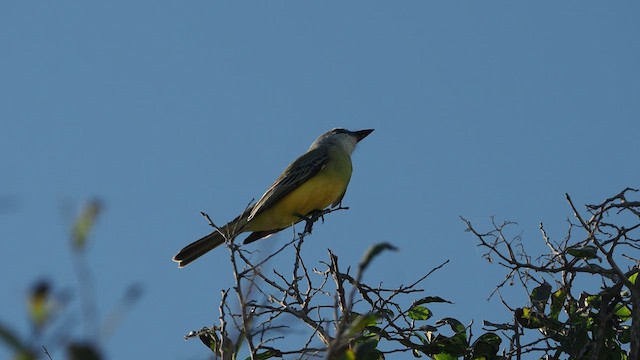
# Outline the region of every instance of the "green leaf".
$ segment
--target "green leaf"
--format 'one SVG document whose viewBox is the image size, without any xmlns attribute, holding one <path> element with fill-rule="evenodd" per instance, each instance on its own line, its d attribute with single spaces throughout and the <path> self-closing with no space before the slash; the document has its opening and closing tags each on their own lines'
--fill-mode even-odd
<svg viewBox="0 0 640 360">
<path fill-rule="evenodd" d="M 212 331 L 210 332 L 202 333 L 199 337 L 199 338 L 203 344 L 209 348 L 212 352 L 217 353 L 218 344 L 218 340 L 217 335 L 216 333 Z"/>
<path fill-rule="evenodd" d="M 540 313 L 544 313 L 545 311 L 546 304 L 551 294 L 551 285 L 546 282 L 533 289 L 530 295 L 530 300 L 534 308 Z"/>
<path fill-rule="evenodd" d="M 639 272 L 637 271 L 628 278 L 630 282 L 634 285 L 636 284 L 636 282 L 638 275 Z"/>
<path fill-rule="evenodd" d="M 437 325 L 449 325 L 454 332 L 453 336 L 449 337 L 439 334 L 434 337 L 432 333 L 427 332 L 429 343 L 424 346 L 420 347 L 420 351 L 427 355 L 428 355 L 435 359 L 456 359 L 461 356 L 465 356 L 469 346 L 467 340 L 466 328 L 458 320 L 451 318 L 444 318 L 436 322 Z"/>
<path fill-rule="evenodd" d="M 438 349 L 437 354 L 447 354 L 455 357 L 464 356 L 467 352 L 468 344 L 466 340 L 466 332 L 459 332 L 452 336 L 448 337 L 442 335 L 438 335 L 433 345 Z"/>
<path fill-rule="evenodd" d="M 419 305 L 417 306 L 413 306 L 407 313 L 410 318 L 414 320 L 428 320 L 432 315 L 431 311 L 425 307 Z"/>
<path fill-rule="evenodd" d="M 523 327 L 531 329 L 535 329 L 542 328 L 544 325 L 541 320 L 540 316 L 536 313 L 529 307 L 523 308 L 517 308 L 515 311 L 515 315 L 516 319 Z"/>
<path fill-rule="evenodd" d="M 553 293 L 551 297 L 551 301 L 550 312 L 549 317 L 555 320 L 557 320 L 565 302 L 567 295 L 566 291 L 563 289 L 559 289 Z"/>
<path fill-rule="evenodd" d="M 355 345 L 354 350 L 355 355 L 355 359 L 360 360 L 375 360 L 384 359 L 384 357 L 380 351 L 376 348 L 378 344 L 377 339 L 367 339 L 367 340 L 359 343 Z"/>
<path fill-rule="evenodd" d="M 465 333 L 465 326 L 460 322 L 456 319 L 452 318 L 444 318 L 442 319 L 437 321 L 436 324 L 439 325 L 444 324 L 448 324 L 455 333 Z"/>
<path fill-rule="evenodd" d="M 372 313 L 368 313 L 366 314 L 358 315 L 353 319 L 349 325 L 349 327 L 346 332 L 346 336 L 350 338 L 360 333 L 367 327 L 373 326 L 377 324 L 377 320 L 379 319 L 379 315 Z"/>
<path fill-rule="evenodd" d="M 619 317 L 622 322 L 629 320 L 631 317 L 632 312 L 630 308 L 627 306 L 619 303 L 615 306 L 614 311 L 615 315 Z"/>
<path fill-rule="evenodd" d="M 360 271 L 364 271 L 372 260 L 383 251 L 388 250 L 397 250 L 397 248 L 389 243 L 383 242 L 385 243 L 379 243 L 373 246 L 367 250 L 364 257 L 359 266 Z"/>
<path fill-rule="evenodd" d="M 377 326 L 367 326 L 364 330 L 369 334 L 370 334 L 381 337 L 387 339 L 391 339 L 391 335 L 385 330 Z"/>
<path fill-rule="evenodd" d="M 428 296 L 423 298 L 422 298 L 414 302 L 414 305 L 420 305 L 428 303 L 447 303 L 451 304 L 453 303 L 449 301 L 437 296 Z"/>
<path fill-rule="evenodd" d="M 585 293 L 584 292 L 580 298 L 584 298 L 585 305 L 588 307 L 591 307 L 595 309 L 600 309 L 601 303 L 602 303 L 602 299 L 600 294 L 593 295 L 589 295 Z"/>
<path fill-rule="evenodd" d="M 282 352 L 276 349 L 270 349 L 266 351 L 258 354 L 252 359 L 263 360 L 269 359 L 275 357 L 282 358 Z M 253 358 L 250 356 L 246 358 L 244 359 L 246 360 L 250 360 Z"/>
<path fill-rule="evenodd" d="M 458 356 L 454 356 L 450 354 L 446 353 L 438 353 L 440 354 L 435 354 L 433 355 L 433 359 L 438 360 L 457 360 L 458 358 Z"/>
<path fill-rule="evenodd" d="M 601 260 L 597 254 L 597 247 L 590 245 L 586 246 L 578 247 L 571 247 L 567 249 L 567 253 L 577 258 L 586 259 L 596 259 Z"/>
<path fill-rule="evenodd" d="M 472 359 L 494 359 L 496 355 L 499 350 L 500 345 L 502 341 L 498 335 L 494 333 L 489 332 L 482 335 L 473 343 L 472 348 Z"/>
</svg>

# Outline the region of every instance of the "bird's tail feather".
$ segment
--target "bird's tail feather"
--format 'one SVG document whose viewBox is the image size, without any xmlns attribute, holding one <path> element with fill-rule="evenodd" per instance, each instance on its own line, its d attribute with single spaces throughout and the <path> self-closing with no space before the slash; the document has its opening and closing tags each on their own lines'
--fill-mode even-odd
<svg viewBox="0 0 640 360">
<path fill-rule="evenodd" d="M 188 245 L 182 249 L 174 256 L 173 261 L 178 262 L 179 267 L 184 267 L 204 254 L 225 242 L 225 237 L 217 230 Z"/>
<path fill-rule="evenodd" d="M 249 209 L 232 221 L 220 228 L 188 245 L 182 249 L 173 257 L 173 261 L 178 262 L 179 267 L 184 267 L 209 251 L 225 243 L 226 239 L 232 239 L 243 231 L 244 227 L 247 223 L 247 218 L 250 211 L 250 207 Z"/>
</svg>

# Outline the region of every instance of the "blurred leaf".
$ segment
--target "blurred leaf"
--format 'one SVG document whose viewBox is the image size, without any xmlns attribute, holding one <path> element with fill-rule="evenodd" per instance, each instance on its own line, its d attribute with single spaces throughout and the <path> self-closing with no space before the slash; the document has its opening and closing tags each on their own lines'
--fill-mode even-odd
<svg viewBox="0 0 640 360">
<path fill-rule="evenodd" d="M 550 284 L 545 281 L 544 283 L 533 289 L 530 295 L 530 300 L 533 307 L 540 313 L 544 313 L 545 311 L 546 304 L 551 294 L 552 289 Z"/>
<path fill-rule="evenodd" d="M 362 332 L 365 328 L 370 327 L 376 325 L 380 315 L 373 313 L 362 314 L 362 315 L 358 314 L 351 322 L 345 334 L 349 338 L 353 337 L 358 334 Z"/>
<path fill-rule="evenodd" d="M 431 311 L 425 307 L 421 306 L 417 305 L 419 306 L 413 306 L 407 313 L 410 318 L 414 320 L 428 320 L 432 315 Z"/>
<path fill-rule="evenodd" d="M 95 198 L 89 202 L 84 208 L 76 220 L 72 232 L 72 245 L 75 250 L 81 251 L 85 249 L 87 239 L 98 215 L 102 207 L 101 202 Z"/>
<path fill-rule="evenodd" d="M 473 343 L 472 348 L 472 359 L 495 359 L 501 343 L 502 341 L 499 336 L 494 333 L 489 332 L 482 335 Z"/>
<path fill-rule="evenodd" d="M 51 283 L 47 280 L 40 280 L 35 282 L 29 293 L 28 304 L 28 310 L 29 316 L 35 328 L 41 330 L 51 318 L 53 306 L 51 298 Z"/>
<path fill-rule="evenodd" d="M 624 325 L 626 326 L 622 326 L 622 330 L 619 332 L 618 336 L 618 340 L 623 344 L 627 344 L 631 342 L 631 328 L 632 327 Z"/>
<path fill-rule="evenodd" d="M 106 317 L 102 327 L 101 333 L 106 337 L 110 337 L 122 320 L 125 315 L 143 294 L 143 288 L 141 284 L 137 283 L 133 283 L 126 288 L 120 301 L 112 311 Z"/>
<path fill-rule="evenodd" d="M 99 360 L 103 358 L 97 348 L 93 344 L 87 343 L 72 343 L 67 348 L 69 360 Z"/>
<path fill-rule="evenodd" d="M 364 330 L 370 334 L 375 334 L 375 336 L 381 337 L 387 339 L 391 339 L 391 335 L 385 330 L 377 326 L 369 326 L 364 329 Z"/>
<path fill-rule="evenodd" d="M 636 284 L 636 282 L 638 275 L 639 272 L 637 271 L 628 278 L 630 282 L 634 285 Z"/>
<path fill-rule="evenodd" d="M 339 357 L 338 358 L 342 360 L 357 360 L 355 353 L 353 350 L 354 349 L 347 349 L 343 355 Z"/>
<path fill-rule="evenodd" d="M 553 293 L 551 297 L 550 318 L 557 320 L 565 302 L 567 295 L 566 291 L 563 289 L 559 289 Z"/>
<path fill-rule="evenodd" d="M 136 302 L 142 295 L 144 291 L 143 287 L 141 283 L 131 283 L 126 289 L 123 296 L 123 302 L 129 304 Z"/>
<path fill-rule="evenodd" d="M 1 324 L 0 325 L 0 339 L 12 350 L 16 352 L 26 352 L 27 348 L 25 344 L 23 344 L 15 333 L 8 328 Z"/>
<path fill-rule="evenodd" d="M 583 259 L 594 259 L 596 258 L 601 261 L 597 254 L 597 247 L 590 245 L 586 246 L 578 247 L 571 247 L 567 249 L 567 253 L 575 257 Z"/>
<path fill-rule="evenodd" d="M 367 250 L 363 259 L 360 264 L 360 271 L 364 271 L 372 260 L 383 251 L 388 250 L 397 250 L 397 248 L 389 243 L 379 243 L 373 246 Z"/>
<path fill-rule="evenodd" d="M 37 355 L 29 352 L 22 352 L 15 354 L 12 360 L 38 360 Z"/>
</svg>

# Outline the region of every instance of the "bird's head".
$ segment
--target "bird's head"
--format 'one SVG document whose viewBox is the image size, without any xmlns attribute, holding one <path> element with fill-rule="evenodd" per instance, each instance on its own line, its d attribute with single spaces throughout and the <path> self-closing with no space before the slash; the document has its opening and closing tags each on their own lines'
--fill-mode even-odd
<svg viewBox="0 0 640 360">
<path fill-rule="evenodd" d="M 319 136 L 314 142 L 309 149 L 310 150 L 314 149 L 320 146 L 327 145 L 338 146 L 350 155 L 355 150 L 356 144 L 370 134 L 375 129 L 368 129 L 356 131 L 352 131 L 340 128 L 335 128 Z"/>
</svg>

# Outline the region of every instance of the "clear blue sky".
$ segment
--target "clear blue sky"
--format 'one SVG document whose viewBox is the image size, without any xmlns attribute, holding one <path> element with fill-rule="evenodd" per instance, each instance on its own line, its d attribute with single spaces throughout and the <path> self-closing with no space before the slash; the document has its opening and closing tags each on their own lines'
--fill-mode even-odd
<svg viewBox="0 0 640 360">
<path fill-rule="evenodd" d="M 183 334 L 214 322 L 220 290 L 231 285 L 226 251 L 214 252 L 180 271 L 170 259 L 182 246 L 210 231 L 198 212 L 204 210 L 220 223 L 233 218 L 253 198 L 258 198 L 288 163 L 304 151 L 317 135 L 333 127 L 376 128 L 354 154 L 354 175 L 344 203 L 352 209 L 330 215 L 305 244 L 310 258 L 323 258 L 328 247 L 340 254 L 343 264 L 356 264 L 363 251 L 374 242 L 389 241 L 402 250 L 382 256 L 365 279 L 403 284 L 450 258 L 452 263 L 425 283 L 427 294 L 443 296 L 456 304 L 437 308 L 435 318 L 452 316 L 464 321 L 500 320 L 501 305 L 484 300 L 502 277 L 499 269 L 484 262 L 458 216 L 463 214 L 479 225 L 487 225 L 491 215 L 519 222 L 527 244 L 539 245 L 538 222 L 545 221 L 552 237 L 562 238 L 569 210 L 563 196 L 568 191 L 578 203 L 597 202 L 627 186 L 639 186 L 640 120 L 640 4 L 630 1 L 502 2 L 418 1 L 387 3 L 372 1 L 334 2 L 130 2 L 5 2 L 0 7 L 0 195 L 8 200 L 0 216 L 0 252 L 4 261 L 0 284 L 0 320 L 25 334 L 28 328 L 22 307 L 29 283 L 44 275 L 54 280 L 57 287 L 73 287 L 74 281 L 68 245 L 69 215 L 61 210 L 99 196 L 106 204 L 89 247 L 101 315 L 105 315 L 129 282 L 142 282 L 146 293 L 105 345 L 110 359 L 197 359 L 208 353 L 198 341 L 184 342 Z M 286 232 L 267 241 L 283 243 L 290 235 Z"/>
</svg>

